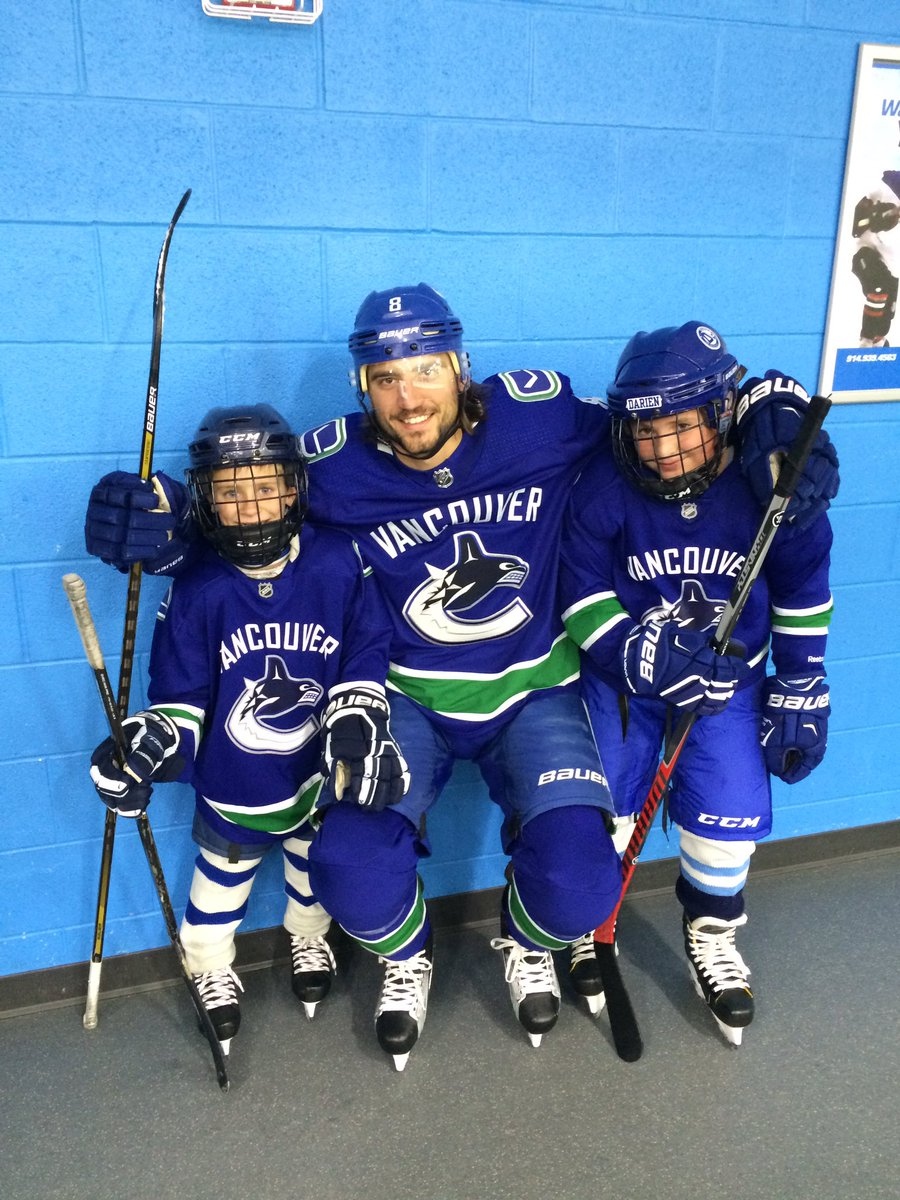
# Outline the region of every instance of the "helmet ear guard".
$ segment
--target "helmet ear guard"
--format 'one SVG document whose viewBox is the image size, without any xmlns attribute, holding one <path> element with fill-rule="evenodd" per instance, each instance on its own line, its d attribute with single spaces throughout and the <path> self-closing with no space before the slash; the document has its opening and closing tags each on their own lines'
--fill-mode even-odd
<svg viewBox="0 0 900 1200">
<path fill-rule="evenodd" d="M 261 567 L 269 565 L 287 552 L 293 537 L 300 533 L 307 506 L 307 480 L 305 463 L 300 452 L 298 439 L 278 412 L 268 404 L 211 409 L 203 419 L 189 447 L 191 465 L 186 474 L 193 514 L 203 535 L 225 559 L 240 567 Z M 248 521 L 239 517 L 243 505 L 235 505 L 236 521 L 224 522 L 214 499 L 214 485 L 229 467 L 246 482 L 276 475 L 283 480 L 283 491 L 294 496 L 276 519 L 263 520 L 256 500 L 257 519 Z"/>
<path fill-rule="evenodd" d="M 745 370 L 727 350 L 724 340 L 712 327 L 693 320 L 683 325 L 634 334 L 618 360 L 615 379 L 608 389 L 607 405 L 612 418 L 614 455 L 621 471 L 636 487 L 661 499 L 681 500 L 703 493 L 719 471 L 737 398 L 738 384 Z M 638 421 L 688 412 L 698 408 L 708 426 L 717 432 L 717 447 L 701 466 L 675 478 L 664 479 L 639 460 L 634 437 Z"/>
</svg>

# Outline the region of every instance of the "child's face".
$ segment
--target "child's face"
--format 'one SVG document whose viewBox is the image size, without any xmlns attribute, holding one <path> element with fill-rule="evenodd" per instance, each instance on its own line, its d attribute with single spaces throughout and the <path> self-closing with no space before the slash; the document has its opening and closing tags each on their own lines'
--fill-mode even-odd
<svg viewBox="0 0 900 1200">
<path fill-rule="evenodd" d="M 709 426 L 699 408 L 649 419 L 637 419 L 633 434 L 640 463 L 652 470 L 664 480 L 677 478 L 701 467 L 715 454 L 718 448 L 718 432 Z"/>
<path fill-rule="evenodd" d="M 213 505 L 221 523 L 226 526 L 263 524 L 281 519 L 296 497 L 296 490 L 287 486 L 282 465 L 269 463 L 256 466 L 245 466 L 218 468 L 212 472 L 212 497 Z"/>
</svg>

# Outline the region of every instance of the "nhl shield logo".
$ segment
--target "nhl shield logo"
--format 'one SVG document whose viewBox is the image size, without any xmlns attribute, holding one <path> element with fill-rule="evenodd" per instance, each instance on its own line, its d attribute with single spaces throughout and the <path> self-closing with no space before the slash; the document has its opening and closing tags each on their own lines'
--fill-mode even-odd
<svg viewBox="0 0 900 1200">
<path fill-rule="evenodd" d="M 446 467 L 440 467 L 433 471 L 433 478 L 438 487 L 442 488 L 446 488 L 452 485 L 454 481 L 453 475 L 450 469 Z"/>
<path fill-rule="evenodd" d="M 260 581 L 258 585 L 258 593 L 260 597 L 266 599 L 271 598 L 274 594 L 274 584 L 270 581 Z"/>
</svg>

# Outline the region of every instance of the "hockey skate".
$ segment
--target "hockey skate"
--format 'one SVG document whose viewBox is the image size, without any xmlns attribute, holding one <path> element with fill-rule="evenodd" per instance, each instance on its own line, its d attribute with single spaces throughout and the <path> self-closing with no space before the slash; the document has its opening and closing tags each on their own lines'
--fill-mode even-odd
<svg viewBox="0 0 900 1200">
<path fill-rule="evenodd" d="M 433 955 L 432 942 L 430 937 L 427 946 L 409 959 L 398 961 L 381 958 L 379 960 L 385 967 L 385 975 L 375 1015 L 376 1034 L 381 1047 L 393 1057 L 396 1070 L 403 1071 L 413 1048 L 424 1026 L 433 970 Z"/>
<path fill-rule="evenodd" d="M 754 1014 L 754 1000 L 748 981 L 750 972 L 735 946 L 735 930 L 746 923 L 748 917 L 744 914 L 732 921 L 703 916 L 691 921 L 685 916 L 683 922 L 685 945 L 695 989 L 698 995 L 709 1007 L 723 1035 L 730 1044 L 738 1047 L 741 1043 L 743 1031 L 751 1022 Z"/>
<path fill-rule="evenodd" d="M 491 947 L 503 952 L 506 979 L 514 1013 L 527 1033 L 532 1046 L 537 1047 L 541 1044 L 542 1036 L 556 1025 L 560 1004 L 560 988 L 551 952 L 528 949 L 509 937 L 492 938 Z"/>
<path fill-rule="evenodd" d="M 575 992 L 585 1000 L 592 1016 L 598 1016 L 603 1010 L 606 1000 L 601 974 L 595 951 L 594 935 L 592 931 L 570 945 L 570 976 Z"/>
<path fill-rule="evenodd" d="M 232 1038 L 236 1035 L 240 1027 L 241 1017 L 237 991 L 243 992 L 243 986 L 237 974 L 228 966 L 192 976 L 225 1055 L 229 1053 Z"/>
<path fill-rule="evenodd" d="M 292 990 L 302 1005 L 308 1019 L 314 1019 L 316 1007 L 329 993 L 333 977 L 336 973 L 336 962 L 332 949 L 325 936 L 304 937 L 292 934 L 290 938 L 292 967 Z"/>
</svg>

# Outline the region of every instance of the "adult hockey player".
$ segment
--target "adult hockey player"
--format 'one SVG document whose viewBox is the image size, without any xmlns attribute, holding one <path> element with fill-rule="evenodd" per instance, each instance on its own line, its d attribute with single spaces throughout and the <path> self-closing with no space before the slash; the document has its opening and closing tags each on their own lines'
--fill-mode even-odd
<svg viewBox="0 0 900 1200">
<path fill-rule="evenodd" d="M 618 814 L 625 818 L 620 846 L 623 850 L 650 786 L 673 709 L 700 714 L 674 770 L 667 808 L 679 837 L 680 871 L 675 890 L 683 909 L 684 942 L 694 984 L 727 1040 L 737 1046 L 754 1012 L 748 970 L 734 936 L 746 921 L 744 889 L 755 844 L 772 830 L 770 773 L 792 784 L 804 779 L 824 756 L 830 703 L 824 662 L 826 631 L 833 610 L 828 578 L 831 529 L 824 511 L 802 531 L 779 530 L 734 632 L 747 651 L 744 661 L 714 654 L 709 640 L 761 522 L 761 506 L 733 461 L 728 438 L 738 396 L 739 366 L 714 328 L 694 322 L 635 335 L 623 351 L 608 395 L 615 461 L 598 456 L 574 487 L 563 547 L 562 583 L 567 631 L 584 650 L 583 689 Z M 619 716 L 622 696 L 627 700 L 627 721 Z M 773 674 L 765 675 L 770 644 Z"/>
<path fill-rule="evenodd" d="M 280 415 L 267 404 L 210 410 L 191 444 L 188 483 L 195 522 L 202 535 L 190 567 L 178 575 L 160 609 L 151 649 L 149 707 L 123 722 L 130 753 L 123 765 L 110 738 L 92 756 L 91 776 L 104 803 L 124 816 L 136 816 L 149 802 L 153 782 L 185 777 L 197 791 L 193 838 L 199 849 L 181 934 L 187 962 L 226 1053 L 239 1027 L 241 982 L 234 970 L 235 934 L 245 914 L 256 874 L 265 854 L 276 844 L 283 852 L 286 899 L 284 923 L 290 937 L 293 990 L 310 1018 L 329 990 L 336 964 L 327 935 L 331 921 L 309 885 L 307 860 L 311 815 L 323 789 L 320 724 L 351 770 L 351 791 L 362 806 L 399 800 L 406 782 L 405 767 L 389 734 L 383 682 L 387 665 L 388 625 L 351 539 L 337 532 L 301 528 L 306 504 L 306 474 L 297 439 Z M 377 756 L 373 756 L 369 733 L 378 738 Z"/>
<path fill-rule="evenodd" d="M 557 603 L 558 548 L 566 495 L 577 474 L 608 433 L 608 419 L 599 404 L 576 400 L 565 377 L 551 371 L 513 371 L 473 383 L 458 319 L 435 290 L 421 284 L 372 293 L 360 308 L 349 345 L 363 411 L 328 423 L 303 439 L 310 462 L 310 518 L 352 531 L 380 581 L 395 623 L 390 672 L 394 732 L 410 764 L 411 789 L 400 805 L 380 814 L 333 804 L 311 851 L 312 878 L 323 902 L 349 932 L 385 960 L 387 970 L 375 1020 L 379 1041 L 401 1068 L 424 1023 L 432 961 L 429 923 L 415 865 L 428 846 L 420 822 L 446 782 L 456 758 L 474 758 L 504 816 L 503 845 L 511 860 L 510 882 L 504 898 L 502 950 L 513 1008 L 534 1043 L 556 1022 L 560 992 L 550 952 L 585 936 L 614 905 L 620 875 L 603 817 L 611 802 L 577 692 L 578 654 L 564 634 Z M 119 567 L 154 554 L 150 569 L 174 570 L 185 555 L 184 530 L 133 477 L 114 473 L 93 489 L 86 525 L 87 549 Z M 798 418 L 799 397 L 771 392 L 748 406 L 743 445 L 750 474 L 769 477 L 769 453 Z M 836 471 L 830 446 L 824 443 L 807 480 L 807 512 L 826 502 Z M 177 513 L 180 501 L 169 481 L 162 481 Z"/>
<path fill-rule="evenodd" d="M 864 292 L 859 340 L 860 347 L 888 346 L 888 337 L 896 310 L 900 267 L 900 171 L 888 170 L 883 173 L 881 181 L 858 201 L 854 211 L 852 234 L 858 246 L 852 258 L 851 268 Z"/>
</svg>

